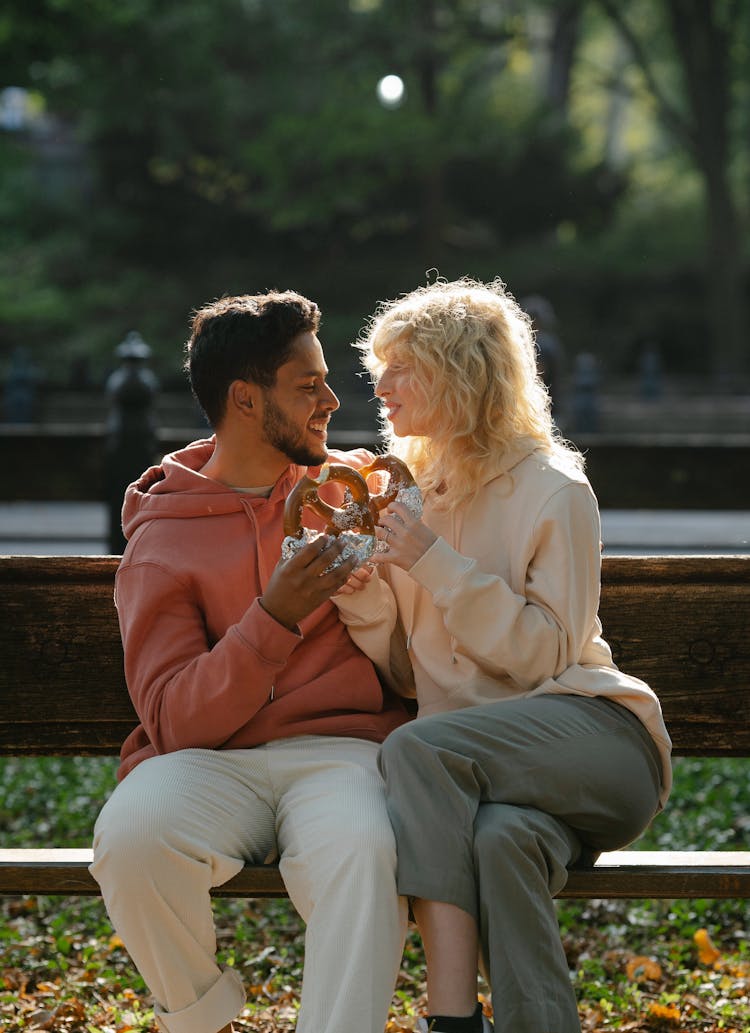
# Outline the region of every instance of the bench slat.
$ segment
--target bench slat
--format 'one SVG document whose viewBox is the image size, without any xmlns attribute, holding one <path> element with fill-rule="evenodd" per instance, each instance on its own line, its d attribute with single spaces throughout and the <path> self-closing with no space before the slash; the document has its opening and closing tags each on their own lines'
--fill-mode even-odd
<svg viewBox="0 0 750 1033">
<path fill-rule="evenodd" d="M 602 855 L 593 868 L 572 870 L 561 897 L 571 899 L 598 898 L 626 899 L 649 898 L 669 899 L 676 898 L 750 898 L 750 851 L 693 851 L 619 851 Z M 91 849 L 0 849 L 0 895 L 44 894 L 94 896 L 99 894 L 98 885 L 87 870 L 92 858 Z M 215 897 L 281 897 L 287 895 L 277 865 L 246 866 L 238 875 L 212 891 Z"/>
<path fill-rule="evenodd" d="M 569 899 L 603 898 L 620 899 L 652 898 L 657 899 L 750 899 L 750 851 L 623 851 L 602 854 L 593 868 L 571 870 L 567 884 L 560 896 Z"/>
</svg>

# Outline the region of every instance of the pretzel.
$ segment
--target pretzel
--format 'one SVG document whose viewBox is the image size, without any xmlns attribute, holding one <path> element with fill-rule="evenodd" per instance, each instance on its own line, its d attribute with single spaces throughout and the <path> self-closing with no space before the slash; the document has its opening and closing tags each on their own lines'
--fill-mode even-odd
<svg viewBox="0 0 750 1033">
<path fill-rule="evenodd" d="M 375 550 L 375 521 L 370 505 L 369 490 L 363 476 L 353 468 L 340 464 L 324 464 L 317 479 L 306 475 L 295 485 L 285 502 L 283 525 L 285 536 L 282 546 L 282 558 L 287 559 L 307 543 L 316 540 L 320 533 L 304 526 L 302 520 L 304 508 L 309 508 L 327 522 L 323 533 L 345 539 L 344 550 L 331 567 L 337 566 L 345 559 L 354 554 L 361 566 Z M 340 508 L 333 507 L 319 497 L 318 490 L 322 485 L 332 481 L 339 481 L 346 485 L 345 505 Z"/>
<path fill-rule="evenodd" d="M 374 520 L 378 523 L 380 512 L 393 501 L 401 502 L 418 519 L 422 514 L 422 495 L 407 465 L 395 456 L 388 453 L 376 457 L 371 463 L 360 470 L 361 477 L 366 478 L 372 473 L 382 471 L 389 473 L 388 485 L 381 494 L 370 496 L 370 509 Z"/>
</svg>

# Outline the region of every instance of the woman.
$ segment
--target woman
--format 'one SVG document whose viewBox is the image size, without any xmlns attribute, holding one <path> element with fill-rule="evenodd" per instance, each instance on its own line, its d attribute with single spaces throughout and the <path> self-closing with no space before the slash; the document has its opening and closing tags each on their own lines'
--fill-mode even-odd
<svg viewBox="0 0 750 1033">
<path fill-rule="evenodd" d="M 378 575 L 365 568 L 337 598 L 351 635 L 389 677 L 405 667 L 395 645 L 403 641 L 412 667 L 419 719 L 397 729 L 385 741 L 380 757 L 399 854 L 399 891 L 410 897 L 426 951 L 429 1016 L 420 1025 L 437 1033 L 480 1033 L 489 1026 L 477 1003 L 476 978 L 480 957 L 492 990 L 496 1026 L 504 1033 L 572 1033 L 581 1029 L 552 899 L 564 886 L 568 867 L 585 856 L 623 846 L 638 836 L 665 802 L 671 785 L 670 741 L 656 696 L 646 684 L 617 670 L 598 620 L 601 545 L 598 508 L 578 453 L 559 438 L 552 424 L 548 394 L 537 373 L 534 341 L 528 318 L 499 281 L 488 284 L 465 279 L 433 284 L 380 307 L 359 344 L 386 421 L 386 446 L 409 465 L 424 495 L 422 519 L 396 501 L 380 514 Z"/>
</svg>

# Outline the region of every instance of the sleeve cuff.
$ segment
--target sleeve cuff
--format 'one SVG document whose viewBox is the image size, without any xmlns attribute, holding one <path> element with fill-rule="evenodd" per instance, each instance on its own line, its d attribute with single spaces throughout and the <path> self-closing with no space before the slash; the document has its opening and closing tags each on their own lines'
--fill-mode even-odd
<svg viewBox="0 0 750 1033">
<path fill-rule="evenodd" d="M 300 630 L 292 631 L 281 624 L 262 607 L 257 597 L 235 628 L 236 633 L 246 646 L 267 663 L 279 665 L 283 665 L 302 639 Z"/>
<path fill-rule="evenodd" d="M 331 597 L 338 609 L 342 620 L 348 625 L 360 625 L 371 624 L 379 621 L 388 610 L 389 602 L 389 594 L 386 584 L 375 574 L 364 588 L 352 594 L 342 595 L 338 593 Z"/>
<path fill-rule="evenodd" d="M 444 538 L 438 537 L 429 548 L 409 570 L 409 575 L 435 597 L 452 591 L 458 583 L 475 564 L 475 561 L 460 554 L 448 544 Z"/>
</svg>

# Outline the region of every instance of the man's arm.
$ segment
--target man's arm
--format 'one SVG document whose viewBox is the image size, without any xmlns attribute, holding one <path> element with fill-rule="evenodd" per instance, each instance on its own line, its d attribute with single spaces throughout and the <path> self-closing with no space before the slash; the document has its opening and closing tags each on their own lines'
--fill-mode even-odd
<svg viewBox="0 0 750 1033">
<path fill-rule="evenodd" d="M 116 599 L 125 655 L 125 675 L 134 705 L 150 741 L 160 753 L 191 747 L 218 748 L 251 720 L 269 698 L 274 682 L 303 638 L 296 624 L 333 595 L 351 572 L 351 560 L 325 572 L 342 550 L 337 542 L 329 543 L 323 551 L 316 541 L 285 562 L 278 564 L 262 598 L 254 599 L 238 622 L 230 626 L 217 642 L 210 642 L 200 602 L 187 583 L 154 562 L 127 564 L 118 571 Z"/>
</svg>

